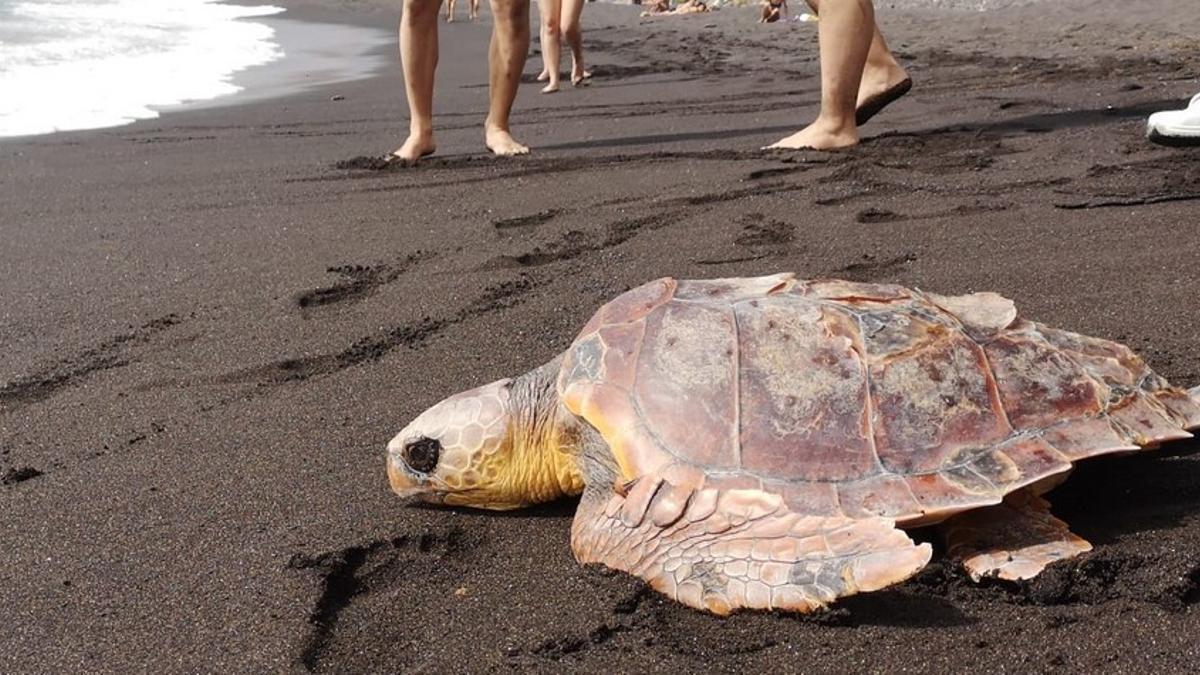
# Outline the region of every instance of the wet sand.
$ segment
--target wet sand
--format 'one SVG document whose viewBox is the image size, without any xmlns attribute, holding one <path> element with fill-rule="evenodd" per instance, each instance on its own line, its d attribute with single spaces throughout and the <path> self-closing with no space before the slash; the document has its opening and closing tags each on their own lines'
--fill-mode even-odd
<svg viewBox="0 0 1200 675">
<path fill-rule="evenodd" d="M 513 128 L 536 154 L 512 161 L 482 155 L 487 23 L 444 26 L 437 98 L 439 154 L 416 169 L 374 170 L 368 159 L 394 149 L 406 124 L 398 70 L 281 99 L 173 114 L 121 128 L 0 142 L 0 475 L 0 617 L 0 671 L 179 672 L 749 671 L 822 672 L 964 671 L 1195 672 L 1200 660 L 1200 444 L 1186 441 L 1143 455 L 1086 462 L 1051 497 L 1056 511 L 1097 549 L 1028 583 L 975 585 L 940 559 L 905 586 L 848 600 L 815 617 L 745 614 L 721 621 L 669 603 L 629 577 L 576 566 L 569 551 L 570 502 L 508 515 L 404 506 L 387 491 L 382 447 L 411 417 L 449 393 L 538 366 L 562 350 L 601 302 L 654 277 L 746 276 L 781 271 L 911 285 L 948 294 L 991 289 L 1014 299 L 1025 317 L 1129 343 L 1173 382 L 1200 385 L 1199 154 L 1150 146 L 1141 137 L 1145 114 L 1190 97 L 1200 78 L 1199 18 L 1185 3 L 1095 0 L 969 12 L 907 3 L 878 10 L 890 40 L 916 81 L 914 92 L 865 127 L 862 147 L 832 154 L 768 154 L 757 151 L 812 117 L 818 98 L 815 28 L 810 24 L 756 25 L 754 8 L 642 23 L 632 7 L 588 5 L 584 17 L 595 83 L 546 97 L 527 85 L 518 98 Z M 312 0 L 288 15 L 395 29 L 394 2 Z"/>
</svg>

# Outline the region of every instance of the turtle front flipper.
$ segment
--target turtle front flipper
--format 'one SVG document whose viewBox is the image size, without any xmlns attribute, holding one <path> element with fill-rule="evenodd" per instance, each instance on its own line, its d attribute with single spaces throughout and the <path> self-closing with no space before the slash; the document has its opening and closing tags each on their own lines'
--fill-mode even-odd
<svg viewBox="0 0 1200 675">
<path fill-rule="evenodd" d="M 807 516 L 790 511 L 778 496 L 758 490 L 693 489 L 673 485 L 656 476 L 646 476 L 616 491 L 588 487 L 572 527 L 572 547 L 579 563 L 598 563 L 639 576 L 660 592 L 691 607 L 723 615 L 740 608 L 767 609 L 808 612 L 855 593 L 875 590 L 906 580 L 926 565 L 932 552 L 928 544 L 917 545 L 885 518 L 857 519 Z"/>
<path fill-rule="evenodd" d="M 1068 530 L 1065 522 L 1051 515 L 1049 502 L 1027 489 L 1011 493 L 1001 504 L 971 511 L 952 517 L 941 525 L 950 556 L 958 560 L 974 580 L 992 577 L 1013 581 L 1033 578 L 1050 564 L 1090 551 L 1093 545 Z"/>
</svg>

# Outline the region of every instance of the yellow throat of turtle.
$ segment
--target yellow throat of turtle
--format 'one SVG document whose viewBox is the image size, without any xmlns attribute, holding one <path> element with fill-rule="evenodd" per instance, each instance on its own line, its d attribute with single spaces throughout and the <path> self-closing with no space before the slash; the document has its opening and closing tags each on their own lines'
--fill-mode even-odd
<svg viewBox="0 0 1200 675">
<path fill-rule="evenodd" d="M 561 405 L 554 385 L 560 358 L 544 366 L 512 380 L 501 380 L 449 397 L 422 413 L 391 440 L 388 446 L 387 470 L 392 489 L 401 496 L 446 504 L 498 510 L 517 508 L 581 493 L 584 485 L 580 465 L 581 423 Z"/>
<path fill-rule="evenodd" d="M 517 419 L 510 427 L 511 452 L 503 454 L 509 459 L 507 466 L 498 467 L 503 492 L 530 504 L 542 503 L 581 493 L 585 484 L 578 464 L 578 436 L 571 427 L 563 428 L 551 414 L 540 423 L 528 424 L 533 420 Z M 535 414 L 536 419 L 544 416 Z"/>
</svg>

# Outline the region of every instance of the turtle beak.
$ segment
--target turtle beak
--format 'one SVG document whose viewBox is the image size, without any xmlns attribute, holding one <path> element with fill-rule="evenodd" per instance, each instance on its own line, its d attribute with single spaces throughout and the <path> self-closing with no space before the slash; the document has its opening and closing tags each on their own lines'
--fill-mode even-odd
<svg viewBox="0 0 1200 675">
<path fill-rule="evenodd" d="M 397 460 L 389 454 L 386 461 L 387 465 L 387 474 L 392 490 L 399 495 L 403 497 L 409 497 L 414 496 L 420 492 L 420 486 L 400 468 L 396 466 Z"/>
</svg>

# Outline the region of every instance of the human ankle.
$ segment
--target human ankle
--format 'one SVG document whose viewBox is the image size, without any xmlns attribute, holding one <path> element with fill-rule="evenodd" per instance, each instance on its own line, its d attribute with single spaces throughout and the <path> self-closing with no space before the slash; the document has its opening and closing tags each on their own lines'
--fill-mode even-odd
<svg viewBox="0 0 1200 675">
<path fill-rule="evenodd" d="M 836 113 L 821 113 L 813 123 L 813 126 L 825 133 L 836 135 L 847 133 L 853 133 L 857 130 L 854 114 L 844 115 Z"/>
<path fill-rule="evenodd" d="M 885 84 L 891 84 L 907 77 L 907 73 L 900 64 L 893 60 L 875 64 L 868 64 L 868 67 L 864 73 L 863 79 Z"/>
</svg>

